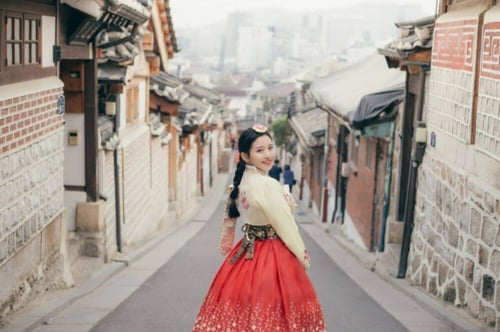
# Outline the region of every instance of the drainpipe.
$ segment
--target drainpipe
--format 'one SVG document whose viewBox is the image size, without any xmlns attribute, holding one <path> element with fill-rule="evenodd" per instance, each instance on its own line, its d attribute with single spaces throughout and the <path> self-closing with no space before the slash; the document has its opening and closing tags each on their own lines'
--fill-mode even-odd
<svg viewBox="0 0 500 332">
<path fill-rule="evenodd" d="M 116 239 L 117 251 L 121 253 L 122 252 L 121 219 L 121 208 L 120 187 L 119 164 L 119 160 L 118 156 L 119 150 L 117 145 L 113 152 L 114 177 L 115 191 L 115 225 Z M 116 98 L 117 104 L 117 110 L 115 115 L 113 119 L 113 131 L 118 134 L 120 109 L 119 104 L 119 98 Z"/>
<path fill-rule="evenodd" d="M 341 158 L 342 162 L 341 183 L 341 190 L 340 195 L 341 203 L 340 208 L 341 206 L 341 224 L 345 224 L 344 223 L 346 204 L 347 183 L 348 175 L 348 148 L 347 146 L 348 144 L 346 140 L 347 134 L 347 128 L 344 127 L 342 138 L 342 151 Z"/>
<path fill-rule="evenodd" d="M 343 126 L 339 126 L 339 131 L 337 135 L 337 142 L 336 146 L 337 158 L 336 177 L 335 182 L 335 204 L 331 219 L 331 223 L 334 223 L 335 221 L 336 214 L 338 209 L 338 202 L 340 190 L 341 183 L 342 157 L 341 159 L 342 151 L 342 146 L 343 142 L 342 138 L 343 134 Z"/>
<path fill-rule="evenodd" d="M 410 247 L 412 231 L 414 224 L 414 212 L 416 197 L 418 168 L 423 159 L 425 151 L 427 134 L 425 123 L 421 122 L 422 119 L 425 83 L 425 77 L 426 73 L 429 68 L 428 64 L 421 67 L 418 105 L 416 117 L 416 130 L 414 131 L 413 144 L 413 151 L 411 161 L 409 180 L 405 205 L 403 237 L 402 241 L 399 266 L 397 278 L 405 278 L 407 269 L 408 257 Z"/>
<path fill-rule="evenodd" d="M 378 201 L 379 199 L 377 195 L 378 193 L 378 186 L 379 176 L 378 172 L 379 162 L 379 156 L 382 152 L 382 148 L 381 146 L 380 139 L 376 139 L 375 160 L 374 171 L 375 169 L 374 176 L 374 180 L 373 197 L 374 197 L 372 206 L 371 225 L 369 251 L 373 252 L 375 248 L 376 227 L 377 213 Z"/>
<path fill-rule="evenodd" d="M 394 151 L 394 147 L 395 129 L 394 122 L 391 122 L 391 126 L 390 130 L 391 134 L 389 144 L 389 149 L 387 157 L 386 168 L 385 180 L 384 193 L 384 201 L 382 217 L 381 232 L 379 239 L 378 248 L 378 252 L 384 252 L 385 248 L 385 241 L 386 225 L 389 211 L 390 203 L 390 194 L 392 178 L 392 167 Z"/>
<path fill-rule="evenodd" d="M 327 221 L 328 203 L 328 179 L 327 175 L 328 165 L 329 138 L 329 121 L 327 121 L 326 131 L 324 138 L 324 153 L 322 175 L 323 184 L 321 204 L 322 204 L 322 218 L 321 220 L 323 223 Z"/>
</svg>

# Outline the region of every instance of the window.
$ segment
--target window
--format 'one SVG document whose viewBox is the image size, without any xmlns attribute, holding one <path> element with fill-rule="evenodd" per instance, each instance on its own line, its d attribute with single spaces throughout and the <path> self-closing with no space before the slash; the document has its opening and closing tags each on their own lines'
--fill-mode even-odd
<svg viewBox="0 0 500 332">
<path fill-rule="evenodd" d="M 139 89 L 137 85 L 131 85 L 127 90 L 127 102 L 126 106 L 127 110 L 126 121 L 128 123 L 132 123 L 138 118 L 139 112 L 139 101 L 138 99 Z"/>
<path fill-rule="evenodd" d="M 375 162 L 374 158 L 376 153 L 376 145 L 374 141 L 370 139 L 367 139 L 366 142 L 366 152 L 365 167 L 370 168 L 368 169 L 373 169 Z"/>
<path fill-rule="evenodd" d="M 358 158 L 359 150 L 360 140 L 359 136 L 353 135 L 351 135 L 351 143 L 350 156 L 350 160 L 353 164 L 357 166 L 358 164 Z"/>
<path fill-rule="evenodd" d="M 7 11 L 5 14 L 3 31 L 5 31 L 4 34 L 5 45 L 3 57 L 4 61 L 4 70 L 16 68 L 27 65 L 39 65 L 41 60 L 40 52 L 41 20 L 40 16 L 36 15 L 18 12 L 13 12 Z"/>
</svg>

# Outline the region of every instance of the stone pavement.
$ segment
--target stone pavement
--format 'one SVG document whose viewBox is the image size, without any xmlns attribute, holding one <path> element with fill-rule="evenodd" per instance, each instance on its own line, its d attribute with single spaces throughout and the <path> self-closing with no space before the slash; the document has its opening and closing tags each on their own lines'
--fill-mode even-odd
<svg viewBox="0 0 500 332">
<path fill-rule="evenodd" d="M 197 205 L 174 231 L 160 235 L 146 245 L 114 262 L 107 264 L 85 284 L 75 288 L 51 294 L 17 313 L 3 331 L 76 331 L 89 331 L 126 300 L 163 266 L 202 228 L 223 199 L 224 189 L 228 180 L 228 174 L 216 176 L 213 188 Z M 377 260 L 375 255 L 364 252 L 342 237 L 337 229 L 319 222 L 318 218 L 299 206 L 297 213 L 297 221 L 301 227 L 334 262 L 362 289 L 369 295 L 388 313 L 410 331 L 480 331 L 485 330 L 479 323 L 460 315 L 460 312 L 433 299 L 426 294 L 408 284 L 406 280 L 395 279 L 387 273 L 382 261 Z"/>
</svg>

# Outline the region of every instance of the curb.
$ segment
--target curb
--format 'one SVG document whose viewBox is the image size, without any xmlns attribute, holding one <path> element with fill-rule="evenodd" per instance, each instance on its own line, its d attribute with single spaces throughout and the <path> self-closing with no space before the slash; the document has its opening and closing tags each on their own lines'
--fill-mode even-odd
<svg viewBox="0 0 500 332">
<path fill-rule="evenodd" d="M 51 318 L 55 317 L 65 309 L 96 290 L 109 280 L 121 272 L 127 269 L 128 266 L 137 261 L 158 247 L 170 236 L 186 226 L 190 220 L 202 221 L 206 221 L 219 204 L 209 204 L 221 199 L 224 192 L 223 188 L 227 182 L 227 173 L 216 174 L 213 187 L 203 196 L 196 196 L 192 205 L 186 214 L 178 219 L 172 227 L 168 227 L 156 236 L 148 240 L 141 245 L 135 248 L 131 248 L 130 252 L 123 254 L 118 253 L 117 257 L 95 272 L 93 276 L 82 284 L 73 288 L 63 289 L 50 293 L 46 294 L 40 298 L 36 299 L 30 304 L 13 315 L 12 319 L 6 318 L 8 325 L 0 328 L 4 332 L 8 332 L 31 331 L 46 324 Z M 201 211 L 203 207 L 208 207 Z"/>
</svg>

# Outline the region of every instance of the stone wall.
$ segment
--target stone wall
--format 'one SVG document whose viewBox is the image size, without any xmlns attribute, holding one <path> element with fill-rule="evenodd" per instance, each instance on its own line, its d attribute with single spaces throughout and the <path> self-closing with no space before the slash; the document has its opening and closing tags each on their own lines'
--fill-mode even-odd
<svg viewBox="0 0 500 332">
<path fill-rule="evenodd" d="M 64 262 L 59 249 L 66 245 L 61 234 L 61 220 L 64 207 L 63 196 L 63 120 L 61 115 L 57 114 L 57 99 L 62 93 L 62 83 L 54 77 L 34 81 L 27 83 L 2 86 L 0 94 L 0 275 L 2 282 L 0 289 L 0 315 L 9 311 L 28 298 L 33 291 L 38 288 L 42 291 L 61 281 Z"/>
<path fill-rule="evenodd" d="M 496 6 L 488 10 L 483 4 L 460 8 L 439 18 L 435 26 L 431 75 L 424 113 L 430 135 L 423 163 L 419 168 L 415 223 L 410 253 L 408 274 L 411 280 L 446 302 L 462 307 L 473 316 L 500 330 L 500 181 L 499 175 L 500 163 L 500 115 L 499 111 L 500 65 L 497 60 L 499 49 L 491 46 L 495 38 L 500 15 L 500 7 Z M 476 89 L 478 93 L 476 99 L 473 94 Z M 484 14 L 484 26 L 480 23 Z M 476 54 L 482 58 L 475 59 Z"/>
<path fill-rule="evenodd" d="M 445 301 L 466 308 L 474 317 L 480 318 L 493 327 L 500 318 L 500 255 L 500 230 L 498 217 L 500 213 L 500 192 L 486 183 L 480 182 L 461 168 L 442 161 L 438 155 L 431 155 L 422 166 L 419 175 L 419 186 L 415 216 L 415 225 L 410 256 L 409 276 L 411 280 Z"/>
</svg>

